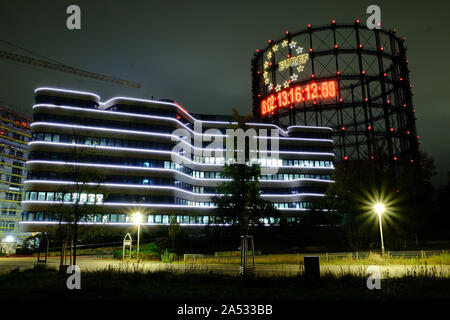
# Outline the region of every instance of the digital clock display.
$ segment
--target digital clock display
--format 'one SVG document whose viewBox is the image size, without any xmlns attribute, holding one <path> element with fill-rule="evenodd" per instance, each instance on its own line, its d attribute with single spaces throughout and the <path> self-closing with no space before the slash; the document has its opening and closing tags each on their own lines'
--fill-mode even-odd
<svg viewBox="0 0 450 320">
<path fill-rule="evenodd" d="M 332 80 L 328 81 L 314 82 L 304 85 L 295 86 L 284 89 L 270 95 L 261 101 L 261 115 L 265 115 L 279 108 L 285 107 L 302 102 L 315 101 L 319 99 L 326 99 L 335 98 L 338 94 L 337 81 Z"/>
</svg>

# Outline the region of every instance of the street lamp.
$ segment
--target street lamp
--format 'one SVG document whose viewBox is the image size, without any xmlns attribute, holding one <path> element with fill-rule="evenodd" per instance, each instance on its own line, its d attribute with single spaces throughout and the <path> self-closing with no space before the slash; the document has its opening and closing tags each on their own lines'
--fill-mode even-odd
<svg viewBox="0 0 450 320">
<path fill-rule="evenodd" d="M 138 212 L 137 212 L 133 214 L 133 221 L 136 225 L 137 224 L 138 229 L 137 236 L 137 253 L 136 257 L 138 261 L 139 258 L 139 254 L 140 236 L 140 225 L 142 221 L 142 214 Z"/>
<path fill-rule="evenodd" d="M 9 243 L 15 242 L 15 238 L 12 236 L 7 236 L 6 238 L 5 236 L 4 242 Z"/>
<path fill-rule="evenodd" d="M 383 258 L 384 256 L 384 251 L 385 253 L 384 245 L 382 227 L 381 215 L 385 212 L 385 208 L 384 204 L 380 203 L 376 203 L 374 206 L 374 209 L 377 214 L 378 214 L 380 231 L 381 242 L 382 254 Z"/>
</svg>

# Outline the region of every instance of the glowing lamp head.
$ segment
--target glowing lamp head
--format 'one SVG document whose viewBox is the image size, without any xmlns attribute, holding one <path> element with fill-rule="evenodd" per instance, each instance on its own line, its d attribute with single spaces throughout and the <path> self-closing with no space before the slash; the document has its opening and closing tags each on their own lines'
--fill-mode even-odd
<svg viewBox="0 0 450 320">
<path fill-rule="evenodd" d="M 143 218 L 141 213 L 137 212 L 133 214 L 133 222 L 136 224 L 140 224 L 142 222 Z"/>
<path fill-rule="evenodd" d="M 379 215 L 382 215 L 384 213 L 385 209 L 385 208 L 384 204 L 380 203 L 376 203 L 374 206 L 374 208 L 375 212 Z"/>
<path fill-rule="evenodd" d="M 12 236 L 8 236 L 4 238 L 4 242 L 9 243 L 15 242 L 15 238 Z"/>
</svg>

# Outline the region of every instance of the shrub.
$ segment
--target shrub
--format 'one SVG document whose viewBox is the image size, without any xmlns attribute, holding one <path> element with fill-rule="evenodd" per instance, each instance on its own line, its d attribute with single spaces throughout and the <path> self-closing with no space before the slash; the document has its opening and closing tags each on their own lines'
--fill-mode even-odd
<svg viewBox="0 0 450 320">
<path fill-rule="evenodd" d="M 174 253 L 168 252 L 167 248 L 161 256 L 161 260 L 165 263 L 170 263 L 177 259 L 177 255 Z"/>
<path fill-rule="evenodd" d="M 161 254 L 161 250 L 158 245 L 154 242 L 153 242 L 146 245 L 142 248 L 142 253 L 146 253 L 159 256 Z"/>
</svg>

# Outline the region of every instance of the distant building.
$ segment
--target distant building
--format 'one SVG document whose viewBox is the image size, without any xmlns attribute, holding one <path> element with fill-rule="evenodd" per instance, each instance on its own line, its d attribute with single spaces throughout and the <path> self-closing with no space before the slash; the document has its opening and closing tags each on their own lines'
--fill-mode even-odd
<svg viewBox="0 0 450 320">
<path fill-rule="evenodd" d="M 6 107 L 0 106 L 0 116 L 1 120 L 0 135 L 0 233 L 0 240 L 6 238 L 20 241 L 26 235 L 18 233 L 18 223 L 21 219 L 21 208 L 22 192 L 26 176 L 25 167 L 28 156 L 28 143 L 31 137 L 31 119 Z"/>
<path fill-rule="evenodd" d="M 23 220 L 20 224 L 23 231 L 40 231 L 45 227 L 56 223 L 55 212 L 62 206 L 80 202 L 101 207 L 101 212 L 85 223 L 113 225 L 132 224 L 130 214 L 139 209 L 144 216 L 144 225 L 168 224 L 171 215 L 175 215 L 180 224 L 193 225 L 222 224 L 221 218 L 217 216 L 213 198 L 217 193 L 217 185 L 225 180 L 221 176 L 225 158 L 174 152 L 174 146 L 181 143 L 202 151 L 207 150 L 208 143 L 195 144 L 182 139 L 175 129 L 185 130 L 197 138 L 209 135 L 204 131 L 214 128 L 217 136 L 227 137 L 226 129 L 231 127 L 230 118 L 216 116 L 192 115 L 175 102 L 166 100 L 146 100 L 118 97 L 102 103 L 96 94 L 55 89 L 44 88 L 36 90 L 36 104 L 33 108 L 32 142 L 30 142 L 30 156 L 27 165 L 28 173 L 23 202 Z M 313 202 L 323 196 L 331 180 L 334 156 L 331 128 L 294 126 L 283 129 L 272 124 L 248 123 L 249 127 L 257 129 L 274 129 L 279 135 L 279 150 L 276 159 L 263 159 L 258 151 L 255 161 L 260 161 L 262 168 L 276 168 L 278 172 L 263 174 L 260 179 L 262 197 L 272 202 L 281 213 L 281 218 L 292 225 L 301 221 L 303 212 L 309 208 Z M 105 193 L 76 191 L 74 171 L 77 167 L 95 168 L 105 177 L 103 188 L 107 189 Z M 174 160 L 174 156 L 186 160 L 182 165 Z M 201 123 L 202 131 L 195 131 L 195 123 Z M 279 217 L 273 220 L 264 222 L 277 224 Z M 275 139 L 268 134 L 262 138 Z"/>
</svg>

